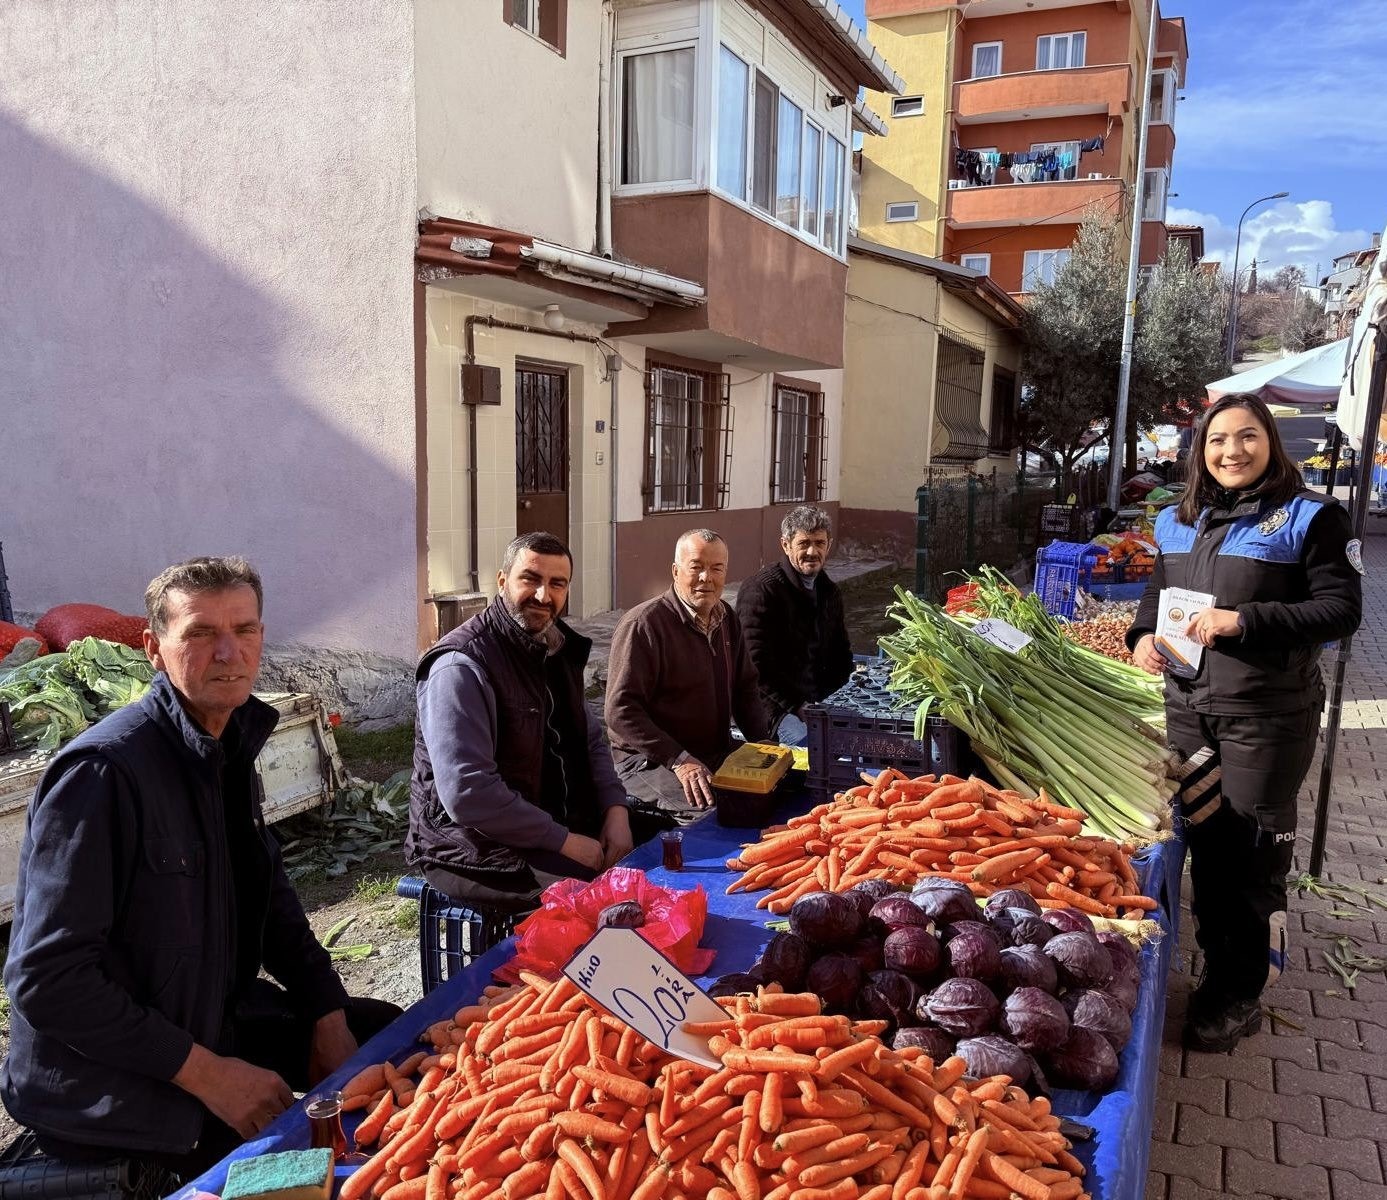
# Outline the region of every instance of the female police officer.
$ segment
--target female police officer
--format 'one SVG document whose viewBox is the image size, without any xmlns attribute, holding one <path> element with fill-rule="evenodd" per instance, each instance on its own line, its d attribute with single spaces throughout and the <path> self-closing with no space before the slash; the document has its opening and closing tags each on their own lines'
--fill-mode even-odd
<svg viewBox="0 0 1387 1200">
<path fill-rule="evenodd" d="M 1161 512 L 1156 525 L 1157 564 L 1127 638 L 1139 666 L 1155 674 L 1167 669 L 1154 638 L 1161 589 L 1176 587 L 1214 595 L 1213 605 L 1194 612 L 1185 632 L 1205 647 L 1197 674 L 1191 680 L 1166 672 L 1167 736 L 1184 760 L 1180 800 L 1191 858 L 1192 910 L 1206 969 L 1189 1005 L 1184 1041 L 1194 1049 L 1226 1052 L 1261 1026 L 1260 993 L 1280 973 L 1285 957 L 1286 881 L 1294 847 L 1297 793 L 1313 757 L 1325 692 L 1317 664 L 1323 644 L 1353 633 L 1361 617 L 1361 554 L 1347 513 L 1336 500 L 1307 491 L 1264 403 L 1252 394 L 1230 394 L 1204 413 L 1195 434 L 1187 473 L 1189 484 L 1180 505 Z"/>
</svg>

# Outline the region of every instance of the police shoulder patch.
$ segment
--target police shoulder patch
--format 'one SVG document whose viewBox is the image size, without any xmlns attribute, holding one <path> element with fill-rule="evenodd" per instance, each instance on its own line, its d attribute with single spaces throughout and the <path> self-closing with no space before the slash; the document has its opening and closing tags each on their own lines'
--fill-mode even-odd
<svg viewBox="0 0 1387 1200">
<path fill-rule="evenodd" d="M 1284 506 L 1276 509 L 1270 513 L 1260 522 L 1258 529 L 1264 535 L 1270 535 L 1286 524 L 1289 519 L 1289 512 Z"/>
<path fill-rule="evenodd" d="M 1349 541 L 1346 545 L 1346 556 L 1351 566 L 1361 575 L 1366 575 L 1362 554 L 1362 541 L 1356 538 Z"/>
</svg>

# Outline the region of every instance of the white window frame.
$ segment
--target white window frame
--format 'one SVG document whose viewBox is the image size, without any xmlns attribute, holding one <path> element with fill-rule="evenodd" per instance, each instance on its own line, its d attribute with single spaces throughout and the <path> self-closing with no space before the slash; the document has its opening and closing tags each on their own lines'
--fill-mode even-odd
<svg viewBox="0 0 1387 1200">
<path fill-rule="evenodd" d="M 1148 103 L 1151 107 L 1149 121 L 1153 124 L 1173 125 L 1174 121 L 1178 87 L 1177 72 L 1171 68 L 1161 68 L 1152 72 L 1152 89 L 1154 93 L 1157 76 L 1163 80 L 1162 101 L 1159 112 L 1149 96 Z"/>
<path fill-rule="evenodd" d="M 1033 282 L 1037 280 L 1052 285 L 1058 272 L 1068 262 L 1072 252 L 1072 247 L 1029 250 L 1024 252 L 1021 289 L 1024 294 L 1033 290 Z"/>
<path fill-rule="evenodd" d="M 1067 32 L 1042 35 L 1036 38 L 1036 70 L 1064 70 L 1081 68 L 1087 64 L 1086 53 L 1087 48 L 1086 29 Z M 1065 46 L 1066 64 L 1062 67 L 1053 66 L 1056 45 L 1062 42 Z M 1074 41 L 1077 37 L 1082 39 L 1082 51 L 1084 62 L 1074 62 Z M 1041 66 L 1042 45 L 1045 49 L 1046 64 Z"/>
<path fill-rule="evenodd" d="M 748 66 L 746 160 L 743 195 L 735 195 L 718 185 L 717 174 L 719 95 L 721 69 L 716 70 L 710 104 L 715 118 L 711 139 L 708 190 L 734 203 L 778 229 L 785 231 L 838 259 L 844 259 L 851 195 L 849 142 L 828 124 L 809 98 L 782 86 L 775 74 L 759 63 L 748 62 L 746 54 L 727 41 L 718 41 L 720 65 L 722 48 Z M 801 153 L 799 200 L 795 225 L 781 220 L 776 213 L 778 143 L 771 150 L 771 210 L 764 209 L 753 201 L 754 181 L 758 152 L 755 139 L 756 91 L 758 78 L 763 80 L 776 92 L 775 121 L 777 140 L 781 99 L 801 111 L 800 139 Z M 817 167 L 818 199 L 812 230 L 806 227 L 806 173 L 809 168 L 809 141 L 806 125 L 817 131 L 819 146 Z M 826 208 L 833 193 L 827 173 L 834 147 L 842 154 L 836 193 L 838 222 L 833 246 L 823 241 Z M 686 182 L 672 188 L 625 186 L 614 190 L 620 193 L 691 189 Z"/>
<path fill-rule="evenodd" d="M 1033 153 L 1052 151 L 1058 154 L 1072 152 L 1074 156 L 1074 179 L 1080 178 L 1081 150 L 1081 140 L 1068 140 L 1060 142 L 1045 142 L 1033 143 L 1030 148 Z M 1062 182 L 1066 180 L 1038 180 L 1035 182 Z"/>
<path fill-rule="evenodd" d="M 1169 182 L 1168 173 L 1165 168 L 1147 168 L 1143 171 L 1142 184 L 1142 220 L 1164 222 L 1167 214 Z M 1158 197 L 1158 203 L 1153 206 L 1153 201 Z"/>
<path fill-rule="evenodd" d="M 892 98 L 892 117 L 896 119 L 906 119 L 925 115 L 925 101 L 923 95 L 914 95 L 912 96 L 900 96 Z"/>
<path fill-rule="evenodd" d="M 752 147 L 751 138 L 756 68 L 733 47 L 720 43 L 717 58 L 718 64 L 712 100 L 714 119 L 713 141 L 710 162 L 710 178 L 719 191 L 725 195 L 734 196 L 742 203 L 748 203 L 751 186 Z M 721 163 L 721 107 L 720 107 L 723 54 L 733 57 L 746 71 L 744 102 L 742 184 L 740 194 L 723 189 L 717 181 Z"/>
<path fill-rule="evenodd" d="M 991 253 L 976 254 L 964 253 L 960 255 L 960 265 L 965 268 L 978 271 L 982 274 L 990 276 L 991 260 Z"/>
<path fill-rule="evenodd" d="M 613 195 L 641 195 L 691 191 L 696 189 L 701 173 L 709 173 L 712 165 L 705 161 L 710 140 L 707 133 L 703 99 L 702 74 L 705 68 L 698 38 L 687 38 L 674 41 L 636 45 L 616 51 L 612 83 L 613 97 L 612 115 L 613 127 Z M 688 177 L 654 183 L 620 183 L 625 150 L 623 131 L 625 108 L 625 63 L 628 58 L 674 51 L 691 48 L 694 53 L 693 75 L 694 97 L 691 173 Z"/>
<path fill-rule="evenodd" d="M 538 37 L 538 20 L 539 0 L 519 0 L 525 11 L 522 18 L 517 20 L 515 16 L 516 0 L 507 0 L 511 6 L 512 16 L 511 24 L 534 36 Z"/>
<path fill-rule="evenodd" d="M 970 78 L 974 79 L 985 78 L 992 78 L 1003 74 L 1003 42 L 999 41 L 976 43 L 972 49 L 972 73 Z M 986 49 L 996 47 L 998 61 L 996 75 L 978 75 L 978 52 L 982 49 Z"/>
<path fill-rule="evenodd" d="M 908 202 L 890 202 L 885 207 L 885 219 L 887 223 L 900 223 L 913 222 L 919 220 L 919 205 L 917 201 Z M 908 212 L 898 212 L 898 215 L 893 215 L 893 210 L 908 210 Z"/>
</svg>

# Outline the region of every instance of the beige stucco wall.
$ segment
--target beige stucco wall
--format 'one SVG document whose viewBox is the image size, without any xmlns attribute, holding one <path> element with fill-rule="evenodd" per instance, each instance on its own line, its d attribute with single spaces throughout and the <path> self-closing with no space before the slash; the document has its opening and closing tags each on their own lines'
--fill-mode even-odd
<svg viewBox="0 0 1387 1200">
<path fill-rule="evenodd" d="M 596 247 L 597 155 L 601 4 L 594 0 L 571 0 L 567 7 L 567 44 L 565 57 L 526 31 L 504 23 L 501 0 L 416 0 L 416 47 L 419 203 L 438 215 L 494 225 L 590 252 Z"/>
<path fill-rule="evenodd" d="M 480 590 L 494 596 L 496 573 L 505 547 L 516 535 L 515 388 L 516 357 L 568 368 L 570 449 L 569 528 L 551 531 L 568 540 L 576 562 L 569 610 L 581 617 L 610 607 L 610 434 L 596 430 L 598 420 L 610 423 L 610 395 L 602 351 L 594 344 L 477 325 L 475 329 L 476 362 L 501 369 L 500 406 L 478 406 L 478 558 Z M 460 400 L 460 367 L 464 359 L 464 319 L 471 314 L 521 324 L 540 325 L 541 315 L 522 308 L 493 304 L 430 286 L 426 302 L 426 433 L 428 472 L 428 579 L 431 593 L 468 590 L 469 543 L 467 413 Z M 601 330 L 574 323 L 566 328 L 575 333 L 597 335 Z"/>
<path fill-rule="evenodd" d="M 938 333 L 950 334 L 985 349 L 981 414 L 984 427 L 990 427 L 990 391 L 996 366 L 1019 372 L 1019 350 L 1015 337 L 972 305 L 942 288 L 932 274 L 850 253 L 846 329 L 842 444 L 841 497 L 843 508 L 885 511 L 914 511 L 915 492 L 930 464 Z M 978 470 L 990 470 L 996 459 L 979 461 Z"/>
<path fill-rule="evenodd" d="M 25 0 L 6 5 L 0 31 L 0 411 L 3 415 L 0 532 L 16 608 L 33 612 L 64 601 L 91 601 L 140 612 L 143 586 L 165 564 L 197 554 L 244 552 L 265 576 L 267 639 L 413 659 L 415 648 L 414 446 L 411 266 L 414 236 L 413 22 L 411 0 L 344 5 L 335 0 L 239 5 L 213 0 Z"/>
</svg>

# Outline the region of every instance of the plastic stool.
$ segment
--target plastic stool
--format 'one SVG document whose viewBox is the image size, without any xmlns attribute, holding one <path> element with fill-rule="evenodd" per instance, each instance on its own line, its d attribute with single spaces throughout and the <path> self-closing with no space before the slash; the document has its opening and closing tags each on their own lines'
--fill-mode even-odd
<svg viewBox="0 0 1387 1200">
<path fill-rule="evenodd" d="M 24 1130 L 0 1157 L 0 1200 L 155 1200 L 178 1186 L 175 1177 L 164 1169 L 128 1159 L 118 1159 L 103 1163 L 76 1163 L 48 1158 L 42 1154 L 31 1131 Z"/>
<path fill-rule="evenodd" d="M 516 924 L 532 910 L 512 911 L 477 901 L 460 902 L 433 888 L 422 877 L 406 876 L 399 880 L 396 890 L 401 897 L 417 900 L 419 904 L 419 946 L 422 990 L 427 994 L 452 975 L 470 965 L 474 960 L 511 935 Z"/>
</svg>

